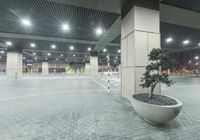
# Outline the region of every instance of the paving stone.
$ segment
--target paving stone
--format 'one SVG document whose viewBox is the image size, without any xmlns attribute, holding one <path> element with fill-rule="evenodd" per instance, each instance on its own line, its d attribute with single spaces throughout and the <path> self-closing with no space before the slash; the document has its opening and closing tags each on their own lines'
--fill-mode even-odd
<svg viewBox="0 0 200 140">
<path fill-rule="evenodd" d="M 183 101 L 184 105 L 180 115 L 175 120 L 160 126 L 153 126 L 147 123 L 136 114 L 129 101 L 120 96 L 120 91 L 119 87 L 114 86 L 115 90 L 111 90 L 111 94 L 107 94 L 107 91 L 98 84 L 89 78 L 85 77 L 85 78 L 48 79 L 11 81 L 0 81 L 0 140 L 180 140 L 198 140 L 200 136 L 200 98 L 199 94 L 200 88 L 200 79 L 194 78 L 172 78 L 178 81 L 174 86 L 169 88 L 163 87 L 162 90 L 164 94 L 176 97 Z M 100 81 L 100 83 L 105 84 L 104 82 Z"/>
</svg>

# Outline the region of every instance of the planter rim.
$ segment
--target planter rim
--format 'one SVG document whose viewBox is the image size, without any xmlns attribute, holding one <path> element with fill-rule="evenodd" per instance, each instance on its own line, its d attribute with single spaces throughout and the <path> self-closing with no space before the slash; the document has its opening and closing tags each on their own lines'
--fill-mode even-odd
<svg viewBox="0 0 200 140">
<path fill-rule="evenodd" d="M 165 95 L 160 95 L 163 96 L 176 100 L 175 101 L 178 103 L 175 105 L 159 105 L 151 104 L 141 101 L 138 100 L 134 98 L 134 95 L 141 94 L 139 93 L 135 94 L 133 94 L 132 97 L 135 101 L 148 105 L 157 107 L 170 108 L 179 107 L 183 105 L 183 103 L 179 100 L 176 98 Z M 144 93 L 147 94 L 149 93 Z M 154 95 L 155 95 L 155 94 L 154 93 Z"/>
</svg>

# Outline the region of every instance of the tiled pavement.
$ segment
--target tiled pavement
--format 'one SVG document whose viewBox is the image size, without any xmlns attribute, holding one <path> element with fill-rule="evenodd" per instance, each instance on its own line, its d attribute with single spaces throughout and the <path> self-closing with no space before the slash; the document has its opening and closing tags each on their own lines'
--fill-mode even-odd
<svg viewBox="0 0 200 140">
<path fill-rule="evenodd" d="M 128 101 L 120 96 L 119 87 L 115 86 L 114 85 L 111 94 L 107 94 L 106 90 L 103 87 L 105 82 L 98 81 L 96 82 L 88 78 L 73 78 L 60 79 L 48 79 L 12 81 L 0 81 L 0 140 L 59 140 L 63 139 L 68 140 L 200 140 L 200 78 L 176 78 L 178 82 L 172 88 L 163 88 L 163 93 L 176 97 L 183 101 L 184 105 L 183 110 L 176 120 L 160 126 L 153 126 L 145 122 L 136 114 Z"/>
</svg>

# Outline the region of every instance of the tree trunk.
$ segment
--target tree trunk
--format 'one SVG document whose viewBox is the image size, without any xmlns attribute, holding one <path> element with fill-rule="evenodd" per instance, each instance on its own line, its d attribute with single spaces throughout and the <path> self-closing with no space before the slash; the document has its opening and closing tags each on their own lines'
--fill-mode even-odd
<svg viewBox="0 0 200 140">
<path fill-rule="evenodd" d="M 149 98 L 152 99 L 153 94 L 155 87 L 155 85 L 152 85 L 151 88 L 151 90 L 149 94 Z"/>
</svg>

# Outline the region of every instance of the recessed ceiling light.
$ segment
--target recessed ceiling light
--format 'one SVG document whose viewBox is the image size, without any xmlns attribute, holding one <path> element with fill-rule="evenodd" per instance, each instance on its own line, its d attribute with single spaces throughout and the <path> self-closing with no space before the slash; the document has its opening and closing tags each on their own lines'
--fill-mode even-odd
<svg viewBox="0 0 200 140">
<path fill-rule="evenodd" d="M 106 52 L 108 50 L 105 48 L 104 47 L 103 52 Z"/>
<path fill-rule="evenodd" d="M 49 56 L 51 56 L 51 53 L 46 54 Z"/>
<path fill-rule="evenodd" d="M 22 19 L 21 21 L 23 25 L 30 26 L 32 25 L 30 20 L 26 19 Z"/>
<path fill-rule="evenodd" d="M 45 58 L 45 60 L 48 60 L 48 58 Z"/>
<path fill-rule="evenodd" d="M 117 55 L 115 58 L 116 59 L 118 59 Z"/>
<path fill-rule="evenodd" d="M 200 46 L 200 43 L 197 44 Z"/>
<path fill-rule="evenodd" d="M 24 60 L 27 58 L 23 57 Z"/>
<path fill-rule="evenodd" d="M 12 44 L 12 42 L 8 41 L 4 42 L 7 44 L 5 45 L 11 46 Z"/>
<path fill-rule="evenodd" d="M 195 56 L 195 59 L 198 60 L 199 58 L 199 56 Z"/>
<path fill-rule="evenodd" d="M 37 57 L 33 58 L 36 60 L 37 60 Z"/>
<path fill-rule="evenodd" d="M 0 53 L 4 54 L 6 52 L 4 51 L 0 51 Z"/>
<path fill-rule="evenodd" d="M 73 58 L 74 57 L 77 55 L 73 54 Z"/>
<path fill-rule="evenodd" d="M 74 46 L 70 46 L 70 50 L 74 50 Z"/>
<path fill-rule="evenodd" d="M 190 41 L 188 40 L 184 40 L 183 43 L 185 45 L 190 43 Z"/>
<path fill-rule="evenodd" d="M 91 48 L 89 46 L 88 51 L 91 51 Z"/>
<path fill-rule="evenodd" d="M 36 55 L 35 51 L 33 54 L 34 55 Z"/>
<path fill-rule="evenodd" d="M 34 48 L 35 46 L 36 48 L 36 44 L 35 43 L 31 43 L 30 46 Z"/>
<path fill-rule="evenodd" d="M 56 58 L 56 62 L 58 59 L 59 58 Z"/>
<path fill-rule="evenodd" d="M 51 47 L 52 49 L 56 49 L 56 45 L 51 45 Z"/>
<path fill-rule="evenodd" d="M 122 51 L 120 49 L 116 52 L 120 53 Z"/>
<path fill-rule="evenodd" d="M 61 54 L 61 58 L 62 57 L 65 55 Z"/>
<path fill-rule="evenodd" d="M 62 29 L 65 31 L 71 30 L 70 29 L 70 28 L 68 24 L 66 23 L 62 25 Z"/>
<path fill-rule="evenodd" d="M 103 31 L 101 28 L 97 28 L 96 30 L 96 34 L 99 35 L 100 35 L 104 32 Z"/>
<path fill-rule="evenodd" d="M 169 43 L 173 41 L 173 38 L 170 37 L 166 39 L 166 42 Z"/>
</svg>

